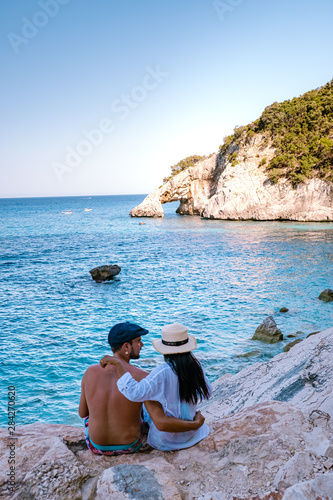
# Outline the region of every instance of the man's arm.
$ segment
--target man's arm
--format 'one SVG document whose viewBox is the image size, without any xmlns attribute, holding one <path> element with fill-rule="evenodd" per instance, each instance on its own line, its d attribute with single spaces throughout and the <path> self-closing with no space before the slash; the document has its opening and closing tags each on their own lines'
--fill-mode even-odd
<svg viewBox="0 0 333 500">
<path fill-rule="evenodd" d="M 79 406 L 79 416 L 82 418 L 89 416 L 89 411 L 85 395 L 84 385 L 84 381 L 85 375 L 84 376 L 81 383 L 81 394 Z"/>
<path fill-rule="evenodd" d="M 184 420 L 169 416 L 166 416 L 160 403 L 155 401 L 145 401 L 145 406 L 156 427 L 159 431 L 170 432 L 183 432 L 196 430 L 202 426 L 205 420 L 201 412 L 197 412 L 195 417 L 193 421 Z"/>
</svg>

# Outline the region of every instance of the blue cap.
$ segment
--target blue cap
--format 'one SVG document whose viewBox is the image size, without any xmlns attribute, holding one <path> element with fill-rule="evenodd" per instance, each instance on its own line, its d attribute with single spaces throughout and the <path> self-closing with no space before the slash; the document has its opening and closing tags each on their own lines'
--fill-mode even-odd
<svg viewBox="0 0 333 500">
<path fill-rule="evenodd" d="M 128 322 L 123 322 L 125 323 L 120 323 L 113 326 L 110 331 L 108 337 L 108 341 L 111 347 L 119 345 L 132 340 L 138 337 L 148 334 L 148 330 L 141 327 L 139 325 Z"/>
</svg>

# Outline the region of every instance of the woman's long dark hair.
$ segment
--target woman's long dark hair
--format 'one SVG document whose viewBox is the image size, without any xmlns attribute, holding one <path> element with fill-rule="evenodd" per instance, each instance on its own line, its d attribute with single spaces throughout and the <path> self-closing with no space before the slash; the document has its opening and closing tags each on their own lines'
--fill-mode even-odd
<svg viewBox="0 0 333 500">
<path fill-rule="evenodd" d="M 177 375 L 179 383 L 179 392 L 180 400 L 184 401 L 188 403 L 196 404 L 203 399 L 208 399 L 210 395 L 210 392 L 204 377 L 203 371 L 199 362 L 192 354 L 190 351 L 185 353 L 180 353 L 176 354 L 164 355 L 165 361 L 169 364 L 176 375 Z"/>
</svg>

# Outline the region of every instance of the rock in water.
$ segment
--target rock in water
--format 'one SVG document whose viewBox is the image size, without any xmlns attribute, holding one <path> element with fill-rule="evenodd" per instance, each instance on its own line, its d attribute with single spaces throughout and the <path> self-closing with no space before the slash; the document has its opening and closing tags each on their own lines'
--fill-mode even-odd
<svg viewBox="0 0 333 500">
<path fill-rule="evenodd" d="M 312 333 L 308 334 L 306 338 L 308 338 L 313 335 L 315 335 L 319 333 L 320 333 L 320 331 L 316 331 L 314 332 L 310 332 Z"/>
<path fill-rule="evenodd" d="M 279 312 L 284 313 L 288 312 L 290 310 L 288 308 L 284 307 L 282 307 Z"/>
<path fill-rule="evenodd" d="M 297 339 L 293 341 L 284 346 L 283 351 L 285 352 L 289 352 L 290 349 L 295 345 L 303 341 L 301 340 L 303 339 Z"/>
<path fill-rule="evenodd" d="M 255 350 L 245 353 L 239 354 L 234 357 L 238 358 L 246 358 L 255 356 L 259 356 L 263 353 L 262 352 L 261 350 Z"/>
<path fill-rule="evenodd" d="M 319 299 L 325 302 L 329 302 L 333 301 L 333 290 L 331 289 L 326 289 L 319 295 Z"/>
<path fill-rule="evenodd" d="M 133 217 L 164 217 L 164 213 L 158 192 L 160 190 L 156 190 L 146 197 L 144 201 L 138 206 L 131 210 L 130 215 Z"/>
<path fill-rule="evenodd" d="M 102 266 L 96 267 L 89 271 L 94 281 L 98 282 L 99 283 L 113 279 L 114 277 L 120 273 L 121 269 L 118 265 L 104 265 Z"/>
<path fill-rule="evenodd" d="M 259 340 L 264 342 L 273 344 L 283 340 L 283 335 L 281 331 L 277 326 L 276 322 L 272 316 L 268 316 L 261 324 L 256 330 L 251 340 Z"/>
</svg>

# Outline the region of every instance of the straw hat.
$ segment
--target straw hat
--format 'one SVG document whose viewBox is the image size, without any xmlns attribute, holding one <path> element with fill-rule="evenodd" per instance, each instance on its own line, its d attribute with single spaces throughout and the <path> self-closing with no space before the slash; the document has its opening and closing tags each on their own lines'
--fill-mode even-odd
<svg viewBox="0 0 333 500">
<path fill-rule="evenodd" d="M 197 348 L 197 344 L 196 339 L 192 336 L 188 335 L 188 331 L 185 326 L 177 323 L 167 325 L 162 328 L 162 338 L 152 340 L 152 344 L 157 351 L 162 354 L 172 354 L 189 352 Z"/>
</svg>

